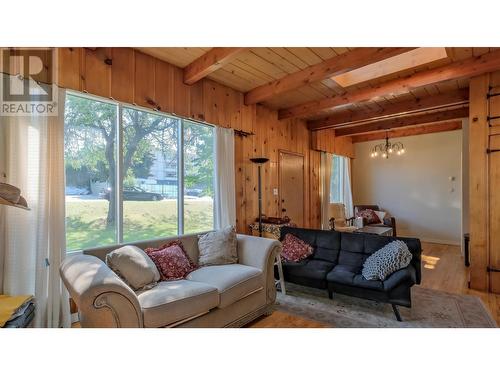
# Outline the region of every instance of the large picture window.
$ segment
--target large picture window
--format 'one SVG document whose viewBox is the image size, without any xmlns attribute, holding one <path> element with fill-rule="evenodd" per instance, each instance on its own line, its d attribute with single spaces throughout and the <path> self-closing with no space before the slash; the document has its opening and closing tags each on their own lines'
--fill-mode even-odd
<svg viewBox="0 0 500 375">
<path fill-rule="evenodd" d="M 214 128 L 210 126 L 93 97 L 68 93 L 65 105 L 66 226 L 67 250 L 72 251 L 118 243 L 123 243 L 211 230 L 214 226 Z"/>
</svg>

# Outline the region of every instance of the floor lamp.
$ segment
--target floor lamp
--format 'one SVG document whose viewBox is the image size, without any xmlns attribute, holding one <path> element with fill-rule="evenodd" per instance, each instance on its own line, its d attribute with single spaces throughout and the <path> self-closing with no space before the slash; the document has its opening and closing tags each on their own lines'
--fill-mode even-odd
<svg viewBox="0 0 500 375">
<path fill-rule="evenodd" d="M 259 214 L 258 218 L 259 226 L 259 237 L 262 237 L 262 232 L 263 234 L 262 227 L 262 197 L 261 176 L 261 166 L 269 160 L 268 158 L 259 157 L 257 158 L 251 158 L 250 161 L 258 165 L 258 208 Z"/>
</svg>

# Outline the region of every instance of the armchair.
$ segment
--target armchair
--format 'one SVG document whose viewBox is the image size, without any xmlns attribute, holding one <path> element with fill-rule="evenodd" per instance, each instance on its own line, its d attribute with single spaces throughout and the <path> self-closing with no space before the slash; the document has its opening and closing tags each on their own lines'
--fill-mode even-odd
<svg viewBox="0 0 500 375">
<path fill-rule="evenodd" d="M 357 228 L 353 225 L 354 217 L 346 218 L 345 211 L 345 205 L 341 203 L 331 203 L 329 206 L 329 215 L 330 229 L 333 230 L 343 232 L 354 232 Z"/>
<path fill-rule="evenodd" d="M 392 236 L 397 236 L 396 227 L 396 220 L 393 216 L 388 216 L 384 218 L 383 223 L 379 224 L 372 224 L 370 225 L 379 226 L 384 226 L 391 227 L 392 229 Z M 384 211 L 380 209 L 378 205 L 354 205 L 354 212 L 355 216 L 360 211 L 367 209 L 371 209 L 375 211 Z M 365 219 L 364 220 L 364 225 L 367 225 Z"/>
</svg>

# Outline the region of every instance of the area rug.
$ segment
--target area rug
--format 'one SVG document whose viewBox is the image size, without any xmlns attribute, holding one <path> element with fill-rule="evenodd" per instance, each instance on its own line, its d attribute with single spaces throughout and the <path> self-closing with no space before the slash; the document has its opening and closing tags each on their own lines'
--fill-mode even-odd
<svg viewBox="0 0 500 375">
<path fill-rule="evenodd" d="M 332 327 L 343 328 L 399 328 L 403 327 L 424 328 L 490 328 L 497 327 L 495 322 L 481 300 L 476 296 L 458 295 L 416 286 L 412 288 L 412 308 L 399 307 L 403 322 L 398 322 L 394 315 L 391 305 L 342 295 L 334 293 L 333 300 L 328 299 L 326 290 L 320 290 L 287 283 L 286 288 L 287 295 L 278 292 L 277 301 L 277 309 L 284 312 L 324 323 Z"/>
</svg>

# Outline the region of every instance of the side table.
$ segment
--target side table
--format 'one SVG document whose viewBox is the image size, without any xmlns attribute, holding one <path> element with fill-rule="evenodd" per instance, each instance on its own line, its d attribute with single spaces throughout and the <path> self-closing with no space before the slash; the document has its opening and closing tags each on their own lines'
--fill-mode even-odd
<svg viewBox="0 0 500 375">
<path fill-rule="evenodd" d="M 286 226 L 296 226 L 292 223 L 282 224 L 278 224 L 262 223 L 263 237 L 273 239 L 280 240 L 280 231 L 281 227 Z M 275 283 L 280 289 L 281 293 L 286 294 L 285 282 L 283 274 L 283 271 L 280 254 L 277 254 L 274 265 L 278 268 L 278 278 Z M 258 227 L 258 221 L 249 225 L 249 230 L 250 228 L 252 236 L 258 236 L 259 234 Z"/>
<path fill-rule="evenodd" d="M 277 266 L 279 279 L 274 281 L 276 286 L 280 285 L 280 291 L 286 296 L 285 280 L 284 281 L 283 271 L 280 254 L 277 254 L 275 259 L 275 263 L 273 263 Z"/>
</svg>

